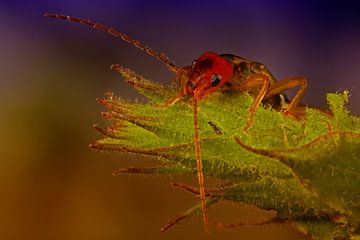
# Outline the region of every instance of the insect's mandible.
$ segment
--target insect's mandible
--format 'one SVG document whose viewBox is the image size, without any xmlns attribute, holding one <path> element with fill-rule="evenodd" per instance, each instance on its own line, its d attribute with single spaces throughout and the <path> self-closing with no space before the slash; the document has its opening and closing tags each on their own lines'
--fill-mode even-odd
<svg viewBox="0 0 360 240">
<path fill-rule="evenodd" d="M 190 66 L 180 67 L 175 64 L 166 56 L 152 49 L 133 39 L 127 35 L 107 26 L 88 20 L 64 15 L 52 14 L 47 13 L 43 16 L 74 22 L 77 22 L 105 32 L 130 44 L 144 51 L 151 56 L 164 63 L 175 75 L 176 80 L 179 82 L 179 94 L 167 100 L 162 106 L 166 107 L 170 106 L 187 95 L 190 95 L 193 103 L 194 127 L 194 139 L 201 205 L 204 223 L 206 231 L 208 231 L 208 222 L 204 184 L 204 179 L 202 167 L 200 141 L 198 122 L 198 102 L 210 94 L 220 89 L 242 91 L 249 91 L 254 97 L 253 102 L 249 109 L 249 116 L 244 129 L 247 130 L 252 126 L 255 113 L 262 101 L 267 102 L 273 107 L 281 110 L 293 116 L 298 117 L 304 114 L 303 108 L 299 106 L 301 100 L 307 89 L 307 80 L 302 77 L 291 77 L 277 82 L 270 72 L 263 64 L 230 54 L 219 54 L 212 52 L 206 52 L 196 59 Z M 296 87 L 300 87 L 293 99 L 290 102 L 283 93 L 284 91 Z M 115 63 L 111 68 L 119 71 L 121 67 Z"/>
</svg>

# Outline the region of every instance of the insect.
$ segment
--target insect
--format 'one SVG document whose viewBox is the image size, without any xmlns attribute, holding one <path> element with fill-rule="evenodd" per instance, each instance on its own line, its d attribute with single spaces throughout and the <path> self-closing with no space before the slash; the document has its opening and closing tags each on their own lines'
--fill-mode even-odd
<svg viewBox="0 0 360 240">
<path fill-rule="evenodd" d="M 225 90 L 248 91 L 254 96 L 253 102 L 249 109 L 249 116 L 244 130 L 248 130 L 252 126 L 255 113 L 262 101 L 267 102 L 273 107 L 281 110 L 286 113 L 296 117 L 300 116 L 304 113 L 299 106 L 301 100 L 306 91 L 307 85 L 307 80 L 301 77 L 291 77 L 277 82 L 270 72 L 263 64 L 230 54 L 219 54 L 212 52 L 207 52 L 203 54 L 194 61 L 191 66 L 180 67 L 175 64 L 166 56 L 152 49 L 133 39 L 127 35 L 107 26 L 88 20 L 64 15 L 52 14 L 47 13 L 43 16 L 79 23 L 105 32 L 128 43 L 154 57 L 165 64 L 169 70 L 175 73 L 175 79 L 179 84 L 179 93 L 165 102 L 163 106 L 168 107 L 174 104 L 187 95 L 191 95 L 191 100 L 193 111 L 193 116 L 194 140 L 197 170 L 202 213 L 205 230 L 208 231 L 208 220 L 204 184 L 204 178 L 202 166 L 200 141 L 198 119 L 198 102 L 202 100 L 207 96 L 220 89 Z M 300 87 L 293 99 L 290 102 L 283 93 L 284 91 L 296 87 Z M 111 69 L 118 70 L 121 66 L 113 64 Z"/>
</svg>

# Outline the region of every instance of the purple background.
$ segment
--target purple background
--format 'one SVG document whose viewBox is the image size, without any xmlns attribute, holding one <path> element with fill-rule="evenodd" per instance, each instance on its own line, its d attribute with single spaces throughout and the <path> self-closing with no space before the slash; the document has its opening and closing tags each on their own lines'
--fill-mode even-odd
<svg viewBox="0 0 360 240">
<path fill-rule="evenodd" d="M 171 217 L 196 203 L 197 199 L 186 193 L 171 188 L 168 182 L 181 181 L 196 184 L 196 179 L 159 177 L 150 179 L 132 176 L 121 176 L 114 179 L 110 174 L 113 169 L 122 166 L 153 165 L 151 161 L 135 157 L 91 152 L 86 146 L 100 136 L 90 127 L 93 122 L 104 123 L 99 113 L 103 110 L 94 99 L 109 89 L 128 99 L 138 96 L 117 74 L 108 68 L 113 63 L 120 63 L 151 79 L 167 84 L 173 76 L 162 64 L 131 46 L 103 33 L 74 23 L 70 24 L 42 17 L 42 13 L 49 12 L 84 17 L 106 24 L 124 32 L 168 56 L 181 66 L 189 64 L 202 53 L 209 50 L 221 53 L 230 53 L 259 61 L 265 64 L 278 79 L 296 75 L 306 77 L 309 81 L 309 89 L 303 102 L 325 108 L 325 93 L 351 89 L 350 109 L 353 113 L 360 114 L 360 5 L 349 1 L 215 1 L 127 1 L 52 1 L 23 2 L 19 1 L 0 1 L 0 121 L 1 143 L 0 188 L 3 192 L 0 201 L 0 211 L 3 217 L 0 221 L 0 237 L 6 239 L 80 239 L 136 239 L 140 237 L 169 239 L 200 238 L 205 236 L 199 219 L 177 227 L 161 236 L 158 229 Z M 293 230 L 278 226 L 266 226 L 224 230 L 213 228 L 213 236 L 232 238 L 244 237 L 284 239 L 292 237 L 305 238 Z M 233 222 L 239 220 L 257 219 L 259 211 L 232 205 L 228 210 L 214 209 L 211 221 Z"/>
</svg>

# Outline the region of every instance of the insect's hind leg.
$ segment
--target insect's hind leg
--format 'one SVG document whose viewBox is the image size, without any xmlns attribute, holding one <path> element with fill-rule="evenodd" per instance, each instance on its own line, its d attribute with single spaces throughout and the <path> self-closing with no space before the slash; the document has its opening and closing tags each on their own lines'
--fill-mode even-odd
<svg viewBox="0 0 360 240">
<path fill-rule="evenodd" d="M 299 87 L 299 89 L 294 97 L 290 102 L 286 109 L 286 111 L 290 113 L 295 112 L 296 112 L 296 109 L 300 103 L 301 100 L 306 92 L 308 83 L 306 79 L 302 77 L 290 77 L 283 80 L 281 80 L 269 86 L 268 90 L 264 98 L 264 99 L 269 98 L 275 95 L 282 93 L 287 90 L 292 88 Z"/>
</svg>

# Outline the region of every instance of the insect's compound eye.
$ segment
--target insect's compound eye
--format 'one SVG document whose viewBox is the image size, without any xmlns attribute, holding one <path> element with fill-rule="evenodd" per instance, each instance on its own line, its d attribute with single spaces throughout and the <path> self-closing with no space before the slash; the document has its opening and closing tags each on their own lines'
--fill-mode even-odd
<svg viewBox="0 0 360 240">
<path fill-rule="evenodd" d="M 220 82 L 222 77 L 218 74 L 215 74 L 211 76 L 211 86 L 213 87 L 217 86 Z"/>
<path fill-rule="evenodd" d="M 194 68 L 194 67 L 197 62 L 195 59 L 192 63 L 191 67 Z"/>
</svg>

